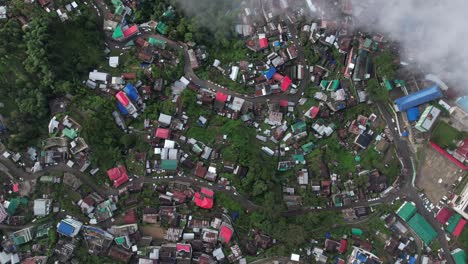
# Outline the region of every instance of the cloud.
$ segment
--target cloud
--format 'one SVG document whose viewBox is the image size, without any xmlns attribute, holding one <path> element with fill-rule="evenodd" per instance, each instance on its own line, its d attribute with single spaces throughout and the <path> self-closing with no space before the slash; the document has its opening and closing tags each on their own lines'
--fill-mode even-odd
<svg viewBox="0 0 468 264">
<path fill-rule="evenodd" d="M 468 0 L 451 0 L 447 1 L 429 0 L 352 0 L 356 19 L 360 25 L 385 34 L 400 44 L 402 53 L 402 60 L 412 59 L 427 72 L 433 72 L 449 83 L 453 84 L 453 87 L 461 91 L 468 92 L 467 86 L 468 82 L 468 49 L 464 47 L 468 42 L 468 27 L 466 26 L 468 5 Z"/>
</svg>

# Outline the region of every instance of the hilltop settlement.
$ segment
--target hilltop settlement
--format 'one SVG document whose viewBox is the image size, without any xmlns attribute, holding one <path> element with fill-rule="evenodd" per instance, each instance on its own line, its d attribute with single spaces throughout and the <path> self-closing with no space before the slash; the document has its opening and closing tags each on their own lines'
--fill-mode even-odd
<svg viewBox="0 0 468 264">
<path fill-rule="evenodd" d="M 467 263 L 468 240 L 468 96 L 452 86 L 451 79 L 424 71 L 399 52 L 393 40 L 382 32 L 366 32 L 356 29 L 354 11 L 366 7 L 348 0 L 333 1 L 311 0 L 300 4 L 287 0 L 241 2 L 234 9 L 220 13 L 229 1 L 210 2 L 207 15 L 187 14 L 177 1 L 97 0 L 0 1 L 0 30 L 5 38 L 0 45 L 0 94 L 0 263 L 200 263 L 363 263 Z M 214 31 L 203 24 L 206 19 L 221 26 Z"/>
</svg>

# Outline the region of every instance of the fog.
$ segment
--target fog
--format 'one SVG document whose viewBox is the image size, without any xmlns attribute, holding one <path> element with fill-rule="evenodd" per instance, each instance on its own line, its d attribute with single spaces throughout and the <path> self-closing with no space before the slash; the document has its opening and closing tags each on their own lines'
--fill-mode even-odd
<svg viewBox="0 0 468 264">
<path fill-rule="evenodd" d="M 433 73 L 437 75 L 443 80 L 450 84 L 452 88 L 468 93 L 468 48 L 464 46 L 468 45 L 468 0 L 448 0 L 444 1 L 436 0 L 351 0 L 353 5 L 353 13 L 358 27 L 367 28 L 372 31 L 383 33 L 387 38 L 400 43 L 401 61 L 411 62 L 428 73 Z M 231 9 L 243 6 L 258 7 L 263 0 L 250 0 L 246 1 L 236 0 L 174 0 L 189 15 L 196 15 L 203 20 L 203 25 L 209 28 L 216 28 L 217 26 L 212 19 L 213 5 L 217 5 L 216 12 L 224 12 L 228 15 Z M 339 1 L 307 0 L 288 0 L 290 7 L 306 9 L 313 20 L 316 15 L 330 17 L 335 16 L 339 8 Z M 325 5 L 332 5 L 337 4 L 335 10 L 327 8 L 328 13 L 323 13 L 321 6 Z M 265 6 L 269 6 L 275 1 L 265 0 Z M 278 1 L 280 6 L 282 1 Z"/>
<path fill-rule="evenodd" d="M 452 84 L 452 88 L 468 93 L 467 85 L 468 81 L 468 50 L 465 46 L 468 40 L 468 29 L 467 25 L 468 19 L 468 0 L 450 0 L 446 1 L 430 0 L 352 0 L 354 15 L 358 21 L 358 25 L 368 27 L 374 30 L 385 34 L 393 40 L 397 41 L 401 46 L 401 60 L 406 61 L 413 61 L 426 71 L 435 73 L 445 81 Z"/>
</svg>

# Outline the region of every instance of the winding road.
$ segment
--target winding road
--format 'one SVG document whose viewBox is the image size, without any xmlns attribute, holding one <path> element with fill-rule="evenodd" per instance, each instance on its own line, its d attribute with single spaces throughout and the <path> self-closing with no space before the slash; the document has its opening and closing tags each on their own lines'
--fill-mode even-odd
<svg viewBox="0 0 468 264">
<path fill-rule="evenodd" d="M 450 250 L 443 230 L 432 214 L 425 209 L 423 203 L 418 194 L 418 190 L 413 187 L 411 183 L 414 168 L 412 166 L 411 160 L 414 155 L 410 150 L 406 141 L 400 138 L 396 131 L 391 128 L 394 138 L 394 143 L 396 150 L 398 156 L 402 162 L 403 167 L 401 172 L 401 176 L 400 186 L 395 188 L 395 191 L 380 199 L 369 202 L 361 202 L 355 203 L 350 206 L 340 207 L 332 207 L 321 209 L 312 209 L 304 208 L 300 210 L 292 210 L 284 212 L 283 215 L 287 217 L 296 216 L 312 212 L 333 211 L 340 211 L 347 208 L 362 206 L 370 206 L 383 203 L 388 203 L 397 197 L 414 202 L 418 210 L 437 232 L 439 241 L 444 251 L 444 256 L 448 263 L 454 263 L 450 253 Z M 283 93 L 259 97 L 254 97 L 237 93 L 233 91 L 225 89 L 202 79 L 198 78 L 192 69 L 188 57 L 187 48 L 185 44 L 173 41 L 163 36 L 147 32 L 143 32 L 139 37 L 152 37 L 165 40 L 172 49 L 184 51 L 184 59 L 185 63 L 184 68 L 185 76 L 189 78 L 197 85 L 227 94 L 239 97 L 254 103 L 260 103 L 270 101 L 288 100 L 293 102 L 297 102 L 301 98 L 302 94 L 310 84 L 310 72 L 306 71 L 304 78 L 297 87 L 298 90 L 296 94 Z M 95 191 L 103 195 L 117 194 L 118 190 L 113 189 L 102 186 L 96 186 L 88 174 L 82 173 L 79 170 L 70 168 L 63 164 L 52 167 L 48 167 L 38 173 L 28 173 L 23 170 L 18 168 L 10 160 L 0 157 L 0 163 L 7 169 L 9 174 L 17 178 L 23 178 L 25 181 L 34 180 L 42 175 L 54 172 L 69 172 L 79 176 L 81 180 Z M 196 180 L 190 177 L 181 177 L 177 176 L 169 180 L 184 183 L 188 183 L 193 186 L 213 188 L 215 191 L 225 193 L 233 199 L 243 205 L 247 210 L 252 211 L 262 208 L 249 200 L 239 195 L 233 190 L 227 190 L 223 187 Z M 287 21 L 285 22 L 293 37 L 292 41 L 298 52 L 297 60 L 299 64 L 307 65 L 305 59 L 303 48 L 299 43 L 296 26 Z M 96 0 L 91 4 L 97 6 L 97 8 L 93 8 L 100 19 L 99 24 L 102 30 L 103 22 L 110 10 L 102 0 Z M 385 104 L 377 103 L 379 109 L 383 118 L 388 124 L 392 124 L 392 115 Z M 167 179 L 156 179 L 144 177 L 140 177 L 132 182 L 149 184 L 167 181 Z M 106 41 L 109 47 L 116 50 L 122 43 L 116 42 L 107 37 Z M 0 229 L 8 231 L 16 230 L 24 227 L 0 225 Z"/>
</svg>

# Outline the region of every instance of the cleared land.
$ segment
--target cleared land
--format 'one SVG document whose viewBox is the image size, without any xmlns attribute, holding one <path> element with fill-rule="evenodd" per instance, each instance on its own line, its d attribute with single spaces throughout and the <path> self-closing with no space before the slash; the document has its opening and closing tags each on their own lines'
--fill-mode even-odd
<svg viewBox="0 0 468 264">
<path fill-rule="evenodd" d="M 437 203 L 448 191 L 452 189 L 452 185 L 459 177 L 464 175 L 464 172 L 462 171 L 454 164 L 441 154 L 427 145 L 424 149 L 424 159 L 421 166 L 420 171 L 417 177 L 416 182 L 417 187 L 424 190 L 425 193 L 433 203 Z M 438 182 L 442 179 L 441 183 Z"/>
</svg>

